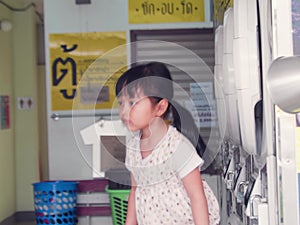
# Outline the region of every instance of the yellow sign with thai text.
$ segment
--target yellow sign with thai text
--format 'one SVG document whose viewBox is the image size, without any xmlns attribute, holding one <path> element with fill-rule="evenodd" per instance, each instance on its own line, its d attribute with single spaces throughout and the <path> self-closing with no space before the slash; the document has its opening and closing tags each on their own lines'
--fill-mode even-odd
<svg viewBox="0 0 300 225">
<path fill-rule="evenodd" d="M 126 70 L 127 66 L 126 48 L 120 46 L 126 45 L 126 32 L 93 32 L 89 33 L 78 33 L 50 34 L 49 41 L 50 54 L 51 98 L 52 111 L 63 110 L 94 109 L 112 109 L 115 99 L 115 84 L 120 75 Z"/>
<path fill-rule="evenodd" d="M 191 0 L 187 1 L 183 0 L 128 0 L 128 7 L 129 23 L 132 24 L 162 23 L 189 22 L 204 22 L 205 20 L 204 0 Z"/>
</svg>

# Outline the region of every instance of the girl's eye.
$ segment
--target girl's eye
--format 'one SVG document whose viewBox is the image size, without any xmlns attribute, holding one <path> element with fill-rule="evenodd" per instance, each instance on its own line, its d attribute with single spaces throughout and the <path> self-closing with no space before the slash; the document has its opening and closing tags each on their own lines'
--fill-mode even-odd
<svg viewBox="0 0 300 225">
<path fill-rule="evenodd" d="M 123 102 L 122 101 L 118 101 L 118 103 L 121 107 L 123 104 Z"/>
<path fill-rule="evenodd" d="M 129 104 L 130 102 L 130 106 L 132 106 L 136 105 L 137 102 L 135 101 L 130 101 Z"/>
</svg>

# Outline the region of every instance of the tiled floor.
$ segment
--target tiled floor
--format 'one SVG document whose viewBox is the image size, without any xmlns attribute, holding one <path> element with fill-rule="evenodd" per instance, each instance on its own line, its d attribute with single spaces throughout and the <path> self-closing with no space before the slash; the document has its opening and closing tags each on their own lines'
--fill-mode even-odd
<svg viewBox="0 0 300 225">
<path fill-rule="evenodd" d="M 77 224 L 75 225 L 85 225 L 89 224 L 102 225 L 113 225 L 112 218 L 110 217 L 93 217 L 88 219 L 87 217 L 80 217 Z M 36 225 L 36 221 L 34 220 L 28 220 L 28 217 L 27 219 L 22 221 L 23 220 L 17 219 L 19 220 L 12 219 L 1 222 L 0 221 L 0 225 Z"/>
<path fill-rule="evenodd" d="M 33 222 L 17 222 L 11 225 L 36 225 L 35 221 L 31 221 Z"/>
<path fill-rule="evenodd" d="M 12 216 L 13 217 L 10 217 L 1 222 L 0 221 L 0 225 L 36 225 L 36 223 L 35 218 L 30 219 L 28 218 L 23 219 L 21 218 L 16 218 Z"/>
<path fill-rule="evenodd" d="M 0 225 L 36 225 L 36 221 L 34 220 L 27 220 L 29 219 L 23 220 L 16 220 L 12 218 L 13 219 L 10 219 L 0 222 Z"/>
</svg>

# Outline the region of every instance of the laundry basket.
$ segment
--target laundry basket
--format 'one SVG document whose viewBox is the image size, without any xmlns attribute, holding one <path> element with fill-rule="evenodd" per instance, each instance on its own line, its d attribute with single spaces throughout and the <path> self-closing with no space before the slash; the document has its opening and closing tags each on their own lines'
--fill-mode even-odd
<svg viewBox="0 0 300 225">
<path fill-rule="evenodd" d="M 119 190 L 113 189 L 109 189 L 109 186 L 106 186 L 106 192 L 109 193 L 110 202 L 112 215 L 112 220 L 114 225 L 124 225 L 126 221 L 126 217 L 128 205 L 128 199 L 130 191 L 130 189 L 128 190 L 123 189 Z"/>
<path fill-rule="evenodd" d="M 77 182 L 65 181 L 51 181 L 47 182 L 33 183 L 34 191 L 34 203 L 36 219 L 36 225 L 46 225 L 48 224 L 53 225 L 75 225 L 77 222 L 76 214 L 77 186 Z"/>
</svg>

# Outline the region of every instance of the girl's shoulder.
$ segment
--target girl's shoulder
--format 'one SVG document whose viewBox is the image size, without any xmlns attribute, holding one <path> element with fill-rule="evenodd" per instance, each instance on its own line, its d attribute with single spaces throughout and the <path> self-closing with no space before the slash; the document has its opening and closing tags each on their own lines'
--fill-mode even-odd
<svg viewBox="0 0 300 225">
<path fill-rule="evenodd" d="M 179 131 L 175 127 L 171 126 L 171 133 L 170 131 L 171 135 L 170 136 L 172 137 L 172 141 L 180 143 L 187 146 L 188 147 L 190 147 L 194 149 L 194 147 L 188 138 L 183 134 Z"/>
<path fill-rule="evenodd" d="M 169 131 L 168 139 L 167 143 L 170 148 L 169 149 L 169 150 L 171 154 L 175 153 L 177 155 L 181 155 L 179 158 L 183 155 L 194 155 L 194 153 L 197 153 L 196 150 L 195 146 L 191 143 L 189 139 L 174 127 L 170 127 L 172 128 Z"/>
</svg>

